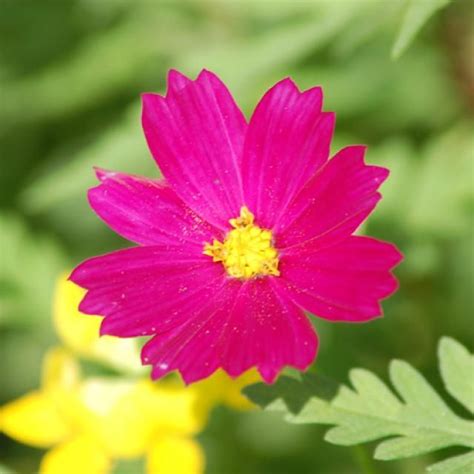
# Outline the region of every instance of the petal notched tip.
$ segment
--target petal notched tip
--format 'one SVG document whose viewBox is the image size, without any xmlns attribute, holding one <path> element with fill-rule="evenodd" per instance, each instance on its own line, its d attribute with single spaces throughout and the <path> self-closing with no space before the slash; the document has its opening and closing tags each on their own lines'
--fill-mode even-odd
<svg viewBox="0 0 474 474">
<path fill-rule="evenodd" d="M 97 178 L 100 182 L 103 182 L 109 179 L 115 178 L 120 173 L 110 170 L 109 170 L 95 166 L 94 165 L 93 169 Z"/>
<path fill-rule="evenodd" d="M 159 94 L 150 92 L 145 92 L 140 95 L 141 99 L 142 107 L 142 115 L 141 113 L 142 122 L 143 124 L 144 117 L 149 114 L 152 114 L 154 110 L 158 108 L 166 102 L 166 98 Z"/>
<path fill-rule="evenodd" d="M 404 254 L 400 251 L 396 245 L 391 243 L 385 242 L 387 246 L 388 247 L 389 247 L 391 251 L 391 255 L 389 261 L 389 269 L 392 270 L 400 264 L 404 259 Z"/>
<path fill-rule="evenodd" d="M 168 73 L 167 84 L 167 91 L 166 98 L 173 96 L 173 94 L 177 93 L 183 89 L 187 86 L 192 83 L 192 80 L 180 72 L 174 69 L 170 69 Z"/>
<path fill-rule="evenodd" d="M 84 264 L 88 261 L 80 263 L 70 274 L 67 279 L 68 280 L 81 287 L 85 289 L 84 284 L 82 277 Z"/>
<path fill-rule="evenodd" d="M 179 93 L 192 84 L 203 85 L 209 84 L 215 87 L 215 89 L 222 88 L 228 89 L 219 77 L 214 73 L 206 69 L 202 69 L 194 80 L 174 69 L 168 71 L 167 90 L 166 99 L 171 98 Z"/>
<path fill-rule="evenodd" d="M 263 103 L 267 100 L 277 101 L 281 100 L 286 102 L 288 106 L 297 101 L 298 107 L 307 107 L 321 111 L 323 103 L 323 92 L 322 87 L 318 86 L 312 87 L 306 90 L 301 90 L 293 79 L 288 76 L 275 84 L 265 93 L 260 102 Z"/>
</svg>

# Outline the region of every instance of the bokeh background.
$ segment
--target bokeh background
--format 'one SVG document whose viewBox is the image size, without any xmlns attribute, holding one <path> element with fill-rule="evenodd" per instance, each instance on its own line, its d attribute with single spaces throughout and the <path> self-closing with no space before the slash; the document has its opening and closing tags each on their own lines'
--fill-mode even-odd
<svg viewBox="0 0 474 474">
<path fill-rule="evenodd" d="M 400 0 L 226 1 L 208 0 L 164 1 L 140 0 L 0 0 L 0 219 L 1 241 L 0 292 L 0 405 L 38 386 L 42 355 L 56 340 L 51 321 L 52 290 L 59 274 L 89 256 L 127 246 L 89 210 L 85 190 L 94 184 L 93 165 L 153 177 L 159 176 L 141 133 L 139 96 L 142 91 L 164 92 L 167 70 L 172 67 L 194 77 L 204 66 L 221 75 L 248 117 L 261 94 L 281 77 L 290 76 L 303 88 L 323 85 L 326 109 L 338 113 L 334 149 L 353 143 L 369 144 L 368 161 L 391 168 L 391 176 L 382 191 L 385 197 L 363 231 L 398 244 L 406 258 L 397 271 L 401 286 L 397 294 L 384 303 L 385 318 L 364 325 L 332 324 L 314 320 L 322 342 L 316 368 L 339 381 L 347 381 L 347 370 L 360 365 L 386 378 L 387 363 L 393 358 L 404 358 L 423 371 L 435 386 L 442 386 L 436 371 L 435 347 L 441 335 L 451 335 L 470 347 L 474 339 L 473 308 L 473 281 L 474 139 L 472 115 L 474 108 L 474 8 L 472 0 L 455 0 L 429 20 L 414 41 L 394 59 L 392 52 L 407 2 Z M 222 406 L 214 410 L 209 425 L 199 437 L 207 454 L 207 470 L 210 474 L 359 473 L 365 461 L 362 451 L 332 446 L 322 441 L 323 428 L 289 425 L 269 413 L 238 413 Z M 0 466 L 22 474 L 34 473 L 43 452 L 0 436 Z M 366 468 L 378 473 L 419 473 L 434 457 L 388 463 L 374 462 Z M 121 474 L 135 474 L 137 468 L 129 464 L 116 467 Z"/>
</svg>

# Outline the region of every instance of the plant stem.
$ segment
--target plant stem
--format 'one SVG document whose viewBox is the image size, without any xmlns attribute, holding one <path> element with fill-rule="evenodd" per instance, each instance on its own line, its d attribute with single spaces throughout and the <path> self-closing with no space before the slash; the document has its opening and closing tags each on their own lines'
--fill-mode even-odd
<svg viewBox="0 0 474 474">
<path fill-rule="evenodd" d="M 369 454 L 366 448 L 362 445 L 357 445 L 352 448 L 352 452 L 354 460 L 358 467 L 359 467 L 362 474 L 377 474 L 377 469 L 376 471 L 375 465 L 372 458 Z"/>
</svg>

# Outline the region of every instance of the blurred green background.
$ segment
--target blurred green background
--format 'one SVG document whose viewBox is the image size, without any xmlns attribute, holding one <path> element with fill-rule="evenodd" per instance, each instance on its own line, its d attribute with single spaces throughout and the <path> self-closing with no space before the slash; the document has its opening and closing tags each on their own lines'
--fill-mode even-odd
<svg viewBox="0 0 474 474">
<path fill-rule="evenodd" d="M 290 76 L 303 88 L 323 85 L 326 109 L 338 113 L 334 149 L 353 143 L 369 144 L 368 161 L 391 168 L 391 177 L 383 189 L 384 198 L 364 229 L 368 234 L 395 242 L 406 256 L 397 272 L 402 288 L 384 304 L 385 318 L 363 325 L 331 324 L 315 320 L 321 341 L 317 370 L 343 382 L 349 369 L 359 365 L 386 377 L 386 366 L 392 358 L 404 358 L 422 370 L 436 387 L 441 385 L 436 370 L 435 348 L 440 335 L 450 335 L 471 347 L 474 339 L 473 308 L 473 281 L 474 139 L 472 115 L 474 108 L 474 8 L 472 0 L 455 0 L 431 18 L 411 44 L 393 46 L 402 25 L 409 0 L 229 1 L 206 0 L 166 1 L 138 0 L 0 0 L 0 152 L 1 156 L 0 191 L 1 268 L 0 274 L 0 405 L 38 386 L 41 355 L 56 340 L 50 320 L 52 291 L 57 275 L 86 257 L 128 245 L 105 227 L 87 206 L 86 189 L 94 184 L 92 165 L 154 177 L 158 174 L 146 146 L 140 127 L 139 94 L 144 91 L 164 92 L 167 69 L 172 67 L 194 77 L 204 66 L 221 75 L 248 117 L 262 93 L 281 77 Z M 218 407 L 201 439 L 205 448 L 209 474 L 352 473 L 361 472 L 361 451 L 332 446 L 322 441 L 322 427 L 288 425 L 268 413 L 237 413 Z M 17 444 L 0 434 L 0 463 L 19 473 L 33 473 L 43 451 Z M 433 457 L 387 463 L 373 462 L 373 473 L 419 473 Z M 135 474 L 134 468 L 123 466 L 121 472 Z"/>
</svg>

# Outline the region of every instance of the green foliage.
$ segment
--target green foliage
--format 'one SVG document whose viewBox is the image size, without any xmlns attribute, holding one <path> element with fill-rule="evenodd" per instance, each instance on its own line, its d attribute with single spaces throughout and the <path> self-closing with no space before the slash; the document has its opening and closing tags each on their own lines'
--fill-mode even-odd
<svg viewBox="0 0 474 474">
<path fill-rule="evenodd" d="M 2 252 L 0 270 L 0 328 L 5 325 L 14 326 L 37 326 L 50 327 L 44 323 L 49 320 L 51 312 L 51 300 L 55 283 L 60 273 L 67 269 L 67 259 L 55 239 L 31 231 L 22 220 L 12 215 L 0 214 L 0 239 Z"/>
<path fill-rule="evenodd" d="M 407 0 L 407 5 L 405 14 L 397 37 L 392 49 L 392 57 L 395 59 L 400 57 L 408 47 L 420 30 L 430 18 L 432 16 L 439 10 L 447 6 L 453 0 Z"/>
<path fill-rule="evenodd" d="M 0 464 L 0 474 L 14 474 L 14 471 L 13 471 L 7 467 L 2 464 Z"/>
<path fill-rule="evenodd" d="M 44 210 L 55 204 L 60 203 L 72 197 L 79 196 L 87 189 L 95 185 L 97 181 L 93 168 L 97 166 L 102 168 L 152 176 L 157 174 L 156 167 L 147 149 L 140 125 L 140 113 L 138 107 L 134 107 L 115 126 L 104 132 L 100 138 L 82 151 L 78 152 L 72 160 L 68 160 L 65 153 L 61 153 L 54 159 L 61 164 L 54 170 L 49 170 L 26 189 L 21 197 L 22 204 L 30 211 L 36 212 Z"/>
<path fill-rule="evenodd" d="M 456 0 L 441 12 L 441 1 L 373 0 L 277 0 L 187 0 L 182 2 L 58 0 L 5 0 L 0 3 L 0 85 L 3 100 L 0 109 L 0 150 L 3 166 L 0 175 L 0 321 L 0 401 L 15 397 L 37 385 L 40 355 L 51 342 L 51 292 L 58 274 L 82 259 L 128 245 L 105 226 L 89 209 L 85 192 L 96 183 L 93 166 L 156 177 L 158 173 L 141 132 L 139 98 L 142 91 L 164 92 L 167 69 L 174 67 L 193 77 L 204 66 L 220 74 L 248 118 L 262 93 L 281 77 L 291 76 L 302 89 L 322 84 L 325 97 L 324 108 L 338 113 L 334 149 L 353 143 L 369 144 L 367 160 L 390 169 L 391 175 L 381 191 L 384 197 L 362 231 L 398 244 L 406 258 L 397 271 L 401 289 L 383 305 L 386 318 L 362 325 L 337 325 L 316 321 L 321 345 L 317 368 L 340 379 L 353 364 L 379 372 L 393 353 L 424 367 L 429 374 L 436 370 L 430 357 L 441 334 L 451 334 L 465 342 L 474 336 L 474 327 L 465 317 L 473 313 L 472 282 L 474 277 L 472 160 L 473 130 L 469 98 L 470 43 L 473 11 L 469 1 Z M 274 474 L 280 472 L 359 472 L 357 454 L 318 440 L 320 425 L 283 423 L 278 414 L 255 413 L 244 416 L 219 410 L 202 436 L 208 455 L 208 474 Z M 304 374 L 301 378 L 281 377 L 273 387 L 255 387 L 271 402 L 284 392 L 289 412 L 299 413 L 309 399 L 319 400 L 322 414 L 339 387 L 322 378 Z M 39 452 L 0 441 L 0 460 L 19 474 L 35 473 Z M 376 471 L 387 474 L 420 472 L 422 467 L 437 460 L 428 455 L 387 463 L 376 463 Z M 447 391 L 469 405 L 468 372 L 447 370 Z M 398 61 L 390 60 L 390 49 L 402 26 L 406 43 Z M 458 365 L 463 352 L 451 347 L 445 363 Z M 448 460 L 452 466 L 463 466 L 470 454 Z M 139 467 L 126 463 L 118 469 L 140 471 Z M 442 13 L 427 19 L 427 7 Z M 440 464 L 434 471 L 444 473 L 446 464 Z M 424 26 L 419 39 L 412 33 Z"/>
<path fill-rule="evenodd" d="M 457 125 L 429 141 L 423 149 L 418 150 L 406 143 L 399 141 L 384 144 L 380 149 L 369 150 L 369 158 L 372 162 L 389 167 L 391 171 L 391 177 L 383 187 L 384 199 L 375 218 L 398 220 L 400 225 L 413 235 L 431 235 L 438 238 L 445 238 L 455 234 L 460 235 L 468 234 L 473 224 L 471 211 L 474 204 L 474 189 L 472 185 L 472 151 L 474 147 L 474 124 L 468 121 Z M 399 192 L 403 185 L 403 193 Z"/>
<path fill-rule="evenodd" d="M 465 454 L 453 457 L 441 462 L 434 464 L 428 468 L 428 472 L 432 473 L 441 474 L 472 474 L 473 470 L 474 462 L 474 452 L 470 452 Z"/>
<path fill-rule="evenodd" d="M 362 369 L 351 369 L 349 376 L 352 387 L 340 386 L 335 397 L 329 397 L 328 382 L 311 375 L 304 375 L 300 380 L 283 377 L 273 387 L 260 384 L 247 387 L 244 392 L 252 401 L 267 409 L 285 412 L 285 418 L 292 423 L 314 423 L 336 425 L 325 434 L 326 441 L 334 444 L 349 446 L 382 439 L 375 451 L 374 458 L 381 460 L 391 460 L 420 455 L 451 446 L 460 446 L 474 449 L 474 422 L 463 419 L 454 413 L 420 373 L 406 362 L 395 360 L 389 366 L 390 379 L 397 392 L 398 396 L 372 372 Z M 453 339 L 444 336 L 439 345 L 439 359 L 443 381 L 447 391 L 473 413 L 474 378 L 474 357 L 460 344 Z M 432 472 L 456 473 L 471 472 L 474 451 L 461 458 L 454 458 L 431 467 Z"/>
</svg>

